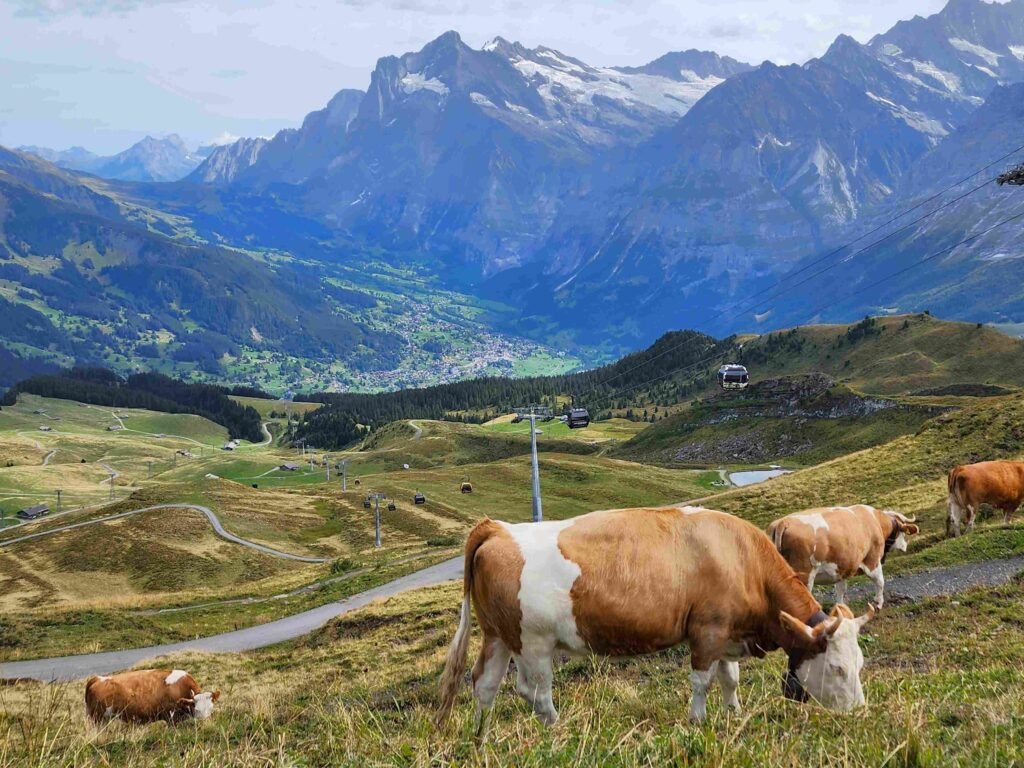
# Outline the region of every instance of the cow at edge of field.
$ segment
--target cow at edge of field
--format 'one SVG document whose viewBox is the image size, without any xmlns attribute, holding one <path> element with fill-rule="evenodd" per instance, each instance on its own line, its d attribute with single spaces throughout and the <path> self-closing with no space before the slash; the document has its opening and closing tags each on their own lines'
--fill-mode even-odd
<svg viewBox="0 0 1024 768">
<path fill-rule="evenodd" d="M 190 674 L 182 670 L 158 669 L 145 669 L 104 676 L 93 676 L 86 681 L 85 700 L 88 717 L 97 725 L 116 717 L 132 723 L 145 723 L 162 720 L 172 724 L 188 718 L 206 719 L 211 716 L 214 704 L 220 697 L 220 691 L 204 692 Z"/>
<path fill-rule="evenodd" d="M 790 657 L 783 688 L 787 698 L 806 701 L 809 696 L 832 709 L 850 709 L 865 701 L 859 677 L 864 660 L 857 641 L 860 628 L 874 615 L 874 609 L 856 619 L 846 606 L 837 606 L 828 616 L 762 531 L 747 522 L 721 512 L 685 507 L 602 511 L 559 522 L 511 524 L 485 519 L 470 532 L 465 547 L 464 594 L 458 628 L 447 655 L 436 722 L 439 727 L 448 719 L 465 670 L 471 626 L 471 601 L 485 637 L 472 674 L 479 741 L 487 734 L 493 702 L 513 657 L 517 672 L 516 690 L 547 725 L 558 720 L 552 697 L 552 657 L 556 651 L 624 656 L 650 653 L 687 642 L 691 652 L 691 720 L 704 720 L 708 690 L 717 677 L 727 705 L 738 710 L 739 659 L 783 648 Z"/>
<path fill-rule="evenodd" d="M 961 533 L 961 526 L 965 524 L 966 532 L 973 530 L 976 515 L 980 506 L 986 503 L 1004 513 L 1004 525 L 1009 525 L 1011 517 L 1024 501 L 1024 462 L 1010 461 L 987 461 L 973 464 L 955 466 L 948 474 L 948 515 L 946 525 L 947 536 L 958 537 Z"/>
<path fill-rule="evenodd" d="M 884 576 L 882 566 L 890 550 L 907 551 L 907 537 L 920 533 L 914 519 L 890 510 L 883 511 L 867 505 L 811 509 L 779 518 L 769 525 L 767 532 L 776 548 L 812 591 L 816 580 L 835 584 L 835 599 L 838 604 L 845 602 L 847 579 L 864 572 L 876 586 L 875 603 L 879 609 L 884 605 Z"/>
</svg>

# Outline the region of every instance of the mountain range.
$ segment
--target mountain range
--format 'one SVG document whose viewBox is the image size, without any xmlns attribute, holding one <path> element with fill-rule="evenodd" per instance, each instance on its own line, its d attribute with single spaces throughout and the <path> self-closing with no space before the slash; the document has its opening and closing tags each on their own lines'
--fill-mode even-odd
<svg viewBox="0 0 1024 768">
<path fill-rule="evenodd" d="M 142 176 L 85 168 L 89 158 L 53 155 L 47 159 L 109 180 L 41 172 L 16 151 L 0 156 L 0 178 L 16 178 L 17 195 L 44 194 L 122 227 L 142 227 L 168 260 L 182 248 L 212 248 L 227 261 L 211 261 L 206 273 L 213 281 L 234 257 L 272 283 L 281 270 L 320 277 L 304 284 L 323 308 L 354 323 L 344 335 L 368 352 L 367 365 L 382 364 L 395 349 L 386 331 L 359 323 L 360 297 L 330 298 L 331 270 L 346 269 L 395 297 L 408 290 L 407 274 L 419 274 L 438 290 L 458 291 L 504 310 L 481 318 L 493 329 L 586 351 L 593 360 L 645 343 L 669 328 L 689 327 L 715 332 L 762 330 L 815 320 L 842 320 L 870 312 L 938 310 L 947 316 L 993 322 L 1022 321 L 1020 248 L 1011 223 L 983 232 L 1024 205 L 1016 188 L 987 187 L 947 205 L 970 186 L 955 183 L 1006 154 L 991 176 L 1024 158 L 1013 152 L 1024 139 L 1024 1 L 953 0 L 939 13 L 906 21 L 862 44 L 843 34 L 819 57 L 801 65 L 749 64 L 695 49 L 668 54 L 640 67 L 600 67 L 546 47 L 531 48 L 499 38 L 476 50 L 450 31 L 416 52 L 379 59 L 366 91 L 342 90 L 295 129 L 217 147 L 187 170 L 180 162 L 170 184 L 125 184 Z M 237 345 L 252 342 L 243 324 L 214 330 Z M 81 250 L 92 243 L 77 225 L 62 229 Z M 917 261 L 974 235 L 979 236 L 918 268 Z M 907 270 L 875 289 L 871 283 L 902 268 Z M 53 243 L 45 253 L 72 269 Z M 8 205 L 5 232 L 21 214 Z M 9 295 L 16 303 L 18 280 L 8 277 Z M 882 236 L 884 241 L 866 253 L 857 249 Z M 326 354 L 324 344 L 311 344 L 309 354 Z M 877 229 L 853 248 L 839 247 Z M 296 341 L 281 325 L 280 343 Z M 919 205 L 908 219 L 896 214 Z"/>
<path fill-rule="evenodd" d="M 23 146 L 18 149 L 42 158 L 62 168 L 85 172 L 109 179 L 146 182 L 163 182 L 180 180 L 192 172 L 217 148 L 213 145 L 203 146 L 192 152 L 177 133 L 159 139 L 148 136 L 121 152 L 110 156 L 97 155 L 79 146 L 61 151 L 35 146 Z"/>
</svg>

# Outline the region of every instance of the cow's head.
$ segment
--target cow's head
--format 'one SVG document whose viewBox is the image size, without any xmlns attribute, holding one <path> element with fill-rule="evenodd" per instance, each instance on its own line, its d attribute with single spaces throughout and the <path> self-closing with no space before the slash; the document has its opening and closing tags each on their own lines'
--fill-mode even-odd
<svg viewBox="0 0 1024 768">
<path fill-rule="evenodd" d="M 875 610 L 871 605 L 867 613 L 858 618 L 843 604 L 834 607 L 830 615 L 813 628 L 785 612 L 780 613 L 781 623 L 794 641 L 788 655 L 790 661 L 784 684 L 786 698 L 804 701 L 810 698 L 831 709 L 846 710 L 862 705 L 865 699 L 860 679 L 860 674 L 864 661 L 858 642 L 859 630 L 874 616 Z"/>
<path fill-rule="evenodd" d="M 916 517 L 907 517 L 898 512 L 886 510 L 885 514 L 892 523 L 892 529 L 885 543 L 885 552 L 892 550 L 907 552 L 907 537 L 918 534 L 920 530 L 916 523 Z"/>
<path fill-rule="evenodd" d="M 212 692 L 201 692 L 195 693 L 191 698 L 182 698 L 177 701 L 179 709 L 187 715 L 200 719 L 207 719 L 212 715 L 214 707 L 214 702 L 218 701 L 220 697 L 219 689 Z"/>
</svg>

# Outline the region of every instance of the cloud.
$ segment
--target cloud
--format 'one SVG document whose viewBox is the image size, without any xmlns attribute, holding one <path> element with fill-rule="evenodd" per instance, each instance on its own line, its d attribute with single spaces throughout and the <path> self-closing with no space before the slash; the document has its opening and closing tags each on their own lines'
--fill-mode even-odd
<svg viewBox="0 0 1024 768">
<path fill-rule="evenodd" d="M 15 9 L 15 16 L 43 18 L 78 15 L 91 17 L 112 15 L 123 16 L 138 10 L 155 4 L 183 2 L 185 0 L 7 0 Z"/>
<path fill-rule="evenodd" d="M 241 137 L 224 130 L 222 133 L 205 143 L 219 146 L 224 145 L 232 144 L 240 139 Z"/>
</svg>

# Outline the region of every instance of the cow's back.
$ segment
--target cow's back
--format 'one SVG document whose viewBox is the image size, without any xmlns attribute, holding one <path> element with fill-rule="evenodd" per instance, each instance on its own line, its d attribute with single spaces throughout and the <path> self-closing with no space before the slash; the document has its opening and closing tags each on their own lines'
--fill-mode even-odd
<svg viewBox="0 0 1024 768">
<path fill-rule="evenodd" d="M 96 722 L 115 717 L 134 722 L 147 722 L 160 719 L 171 719 L 178 711 L 178 700 L 184 698 L 190 698 L 201 689 L 189 674 L 181 670 L 159 669 L 148 669 L 127 672 L 109 676 L 96 676 L 89 679 L 86 685 L 86 706 L 89 716 Z"/>
<path fill-rule="evenodd" d="M 773 522 L 769 529 L 772 541 L 791 567 L 805 579 L 813 569 L 825 564 L 835 567 L 835 578 L 846 578 L 857 573 L 862 563 L 869 559 L 877 560 L 881 556 L 885 537 L 878 522 L 876 509 L 866 505 L 854 505 L 847 507 L 831 507 L 811 509 L 785 516 Z"/>
<path fill-rule="evenodd" d="M 958 494 L 963 501 L 973 507 L 984 503 L 1003 508 L 1011 507 L 1015 509 L 1024 499 L 1024 462 L 1008 461 L 988 461 L 958 467 L 953 470 L 955 476 L 951 481 L 951 491 Z"/>
<path fill-rule="evenodd" d="M 484 628 L 498 616 L 521 621 L 521 632 L 508 646 L 517 653 L 521 638 L 555 636 L 560 647 L 618 655 L 647 652 L 675 645 L 686 639 L 690 622 L 702 623 L 704 613 L 722 616 L 763 614 L 766 610 L 762 571 L 766 564 L 792 573 L 761 531 L 742 520 L 717 512 L 670 509 L 621 510 L 597 512 L 559 523 L 504 526 L 508 536 L 497 537 L 493 549 L 478 551 L 477 564 L 493 554 L 493 563 L 478 570 L 474 581 L 482 581 L 486 574 L 505 583 L 473 587 L 478 614 L 482 611 L 479 597 L 500 595 L 501 609 L 493 603 L 485 608 Z M 519 567 L 519 579 L 513 581 L 508 574 Z"/>
</svg>

